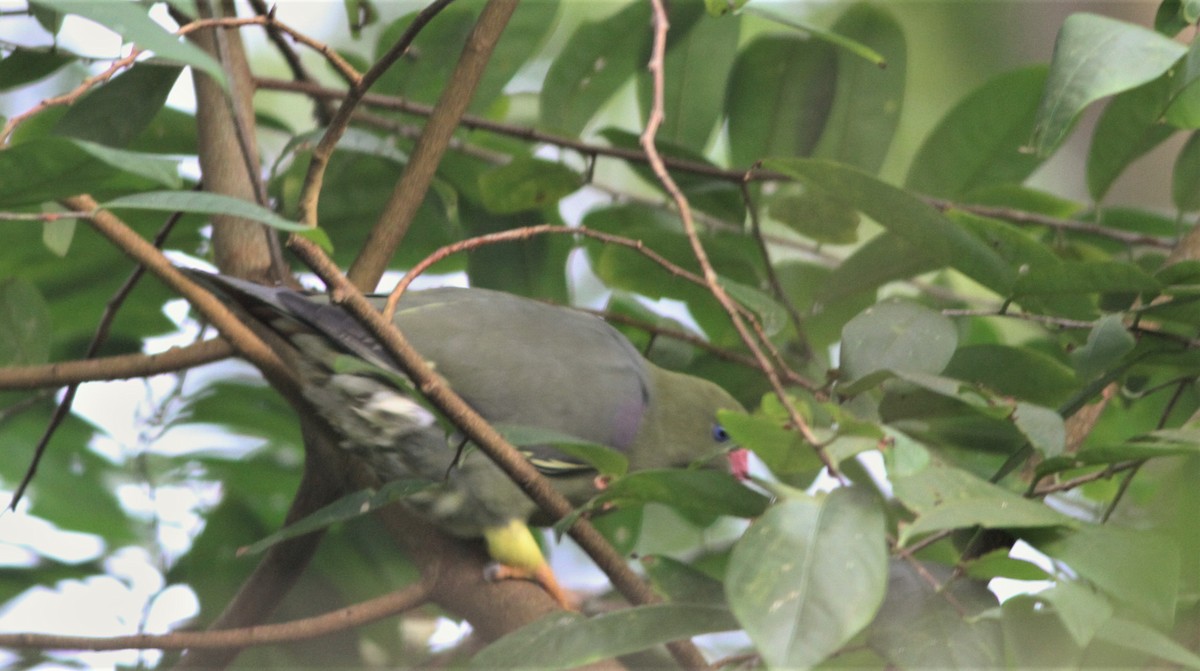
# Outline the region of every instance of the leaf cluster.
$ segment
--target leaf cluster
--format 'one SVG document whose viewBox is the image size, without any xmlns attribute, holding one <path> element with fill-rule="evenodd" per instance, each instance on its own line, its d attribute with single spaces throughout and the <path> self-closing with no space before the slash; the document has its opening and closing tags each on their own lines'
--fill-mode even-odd
<svg viewBox="0 0 1200 671">
<path fill-rule="evenodd" d="M 405 270 L 444 245 L 537 224 L 568 224 L 639 241 L 676 268 L 591 236 L 544 235 L 448 255 L 430 273 L 462 273 L 471 284 L 563 303 L 597 304 L 649 358 L 667 367 L 714 379 L 752 410 L 720 417 L 728 433 L 761 461 L 752 489 L 705 469 L 625 473 L 624 463 L 594 445 L 569 447 L 612 479 L 604 493 L 584 510 L 620 551 L 636 555 L 664 602 L 587 617 L 559 612 L 479 650 L 470 666 L 565 668 L 620 656 L 630 665 L 666 663 L 656 652 L 664 642 L 716 632 L 741 632 L 732 654 L 770 668 L 856 666 L 884 668 L 1173 665 L 1200 669 L 1200 524 L 1200 419 L 1197 287 L 1200 259 L 1192 221 L 1200 205 L 1200 45 L 1177 35 L 1197 22 L 1196 3 L 1164 0 L 1151 27 L 1090 13 L 1073 14 L 1061 25 L 1051 62 L 994 73 L 936 119 L 914 152 L 903 149 L 906 116 L 925 113 L 914 101 L 919 33 L 905 3 L 765 9 L 743 2 L 672 2 L 665 62 L 665 122 L 654 139 L 697 220 L 718 281 L 752 316 L 784 393 L 780 395 L 711 291 L 676 271 L 703 272 L 686 229 L 638 145 L 655 91 L 645 67 L 653 40 L 650 4 L 523 2 L 508 26 L 391 268 Z M 269 208 L 192 190 L 198 145 L 195 114 L 165 105 L 185 68 L 224 78 L 218 65 L 151 20 L 141 4 L 36 0 L 30 10 L 46 41 L 4 46 L 0 90 L 67 92 L 86 77 L 89 58 L 54 41 L 66 13 L 91 19 L 152 54 L 58 105 L 11 111 L 0 152 L 0 217 L 11 218 L 0 246 L 0 364 L 10 368 L 78 358 L 130 263 L 56 202 L 86 192 L 149 238 L 171 211 L 184 213 L 165 244 L 170 251 L 203 257 L 208 251 L 207 216 L 225 213 L 293 232 L 315 145 L 323 134 L 301 93 L 344 88 L 330 61 L 306 52 L 307 89 L 259 76 L 261 88 L 286 90 L 256 99 Z M 40 554 L 28 568 L 2 570 L 3 598 L 101 572 L 101 559 L 130 546 L 162 550 L 160 520 L 129 505 L 123 491 L 219 488 L 220 496 L 194 507 L 200 523 L 162 567 L 165 583 L 189 585 L 210 620 L 254 566 L 243 548 L 275 542 L 301 468 L 301 441 L 289 410 L 271 390 L 228 367 L 192 374 L 149 406 L 137 440 L 124 442 L 74 416 L 59 427 L 30 492 L 28 514 L 104 539 L 103 556 L 74 566 Z M 465 0 L 442 11 L 417 37 L 410 51 L 379 80 L 327 166 L 313 234 L 345 266 L 359 253 L 414 151 L 421 107 L 438 101 L 483 3 Z M 413 581 L 415 571 L 362 515 L 420 488 L 404 482 L 379 492 L 358 492 L 305 523 L 330 529 L 312 569 L 283 607 L 284 617 L 329 610 Z M 385 621 L 320 642 L 246 652 L 242 665 L 421 664 L 429 650 Z M 53 408 L 48 396 L 6 390 L 0 420 L 0 482 L 15 487 Z M 103 353 L 140 351 L 145 340 L 176 328 L 162 313 L 172 295 L 154 282 L 142 282 L 118 314 Z M 330 46 L 361 71 L 384 54 L 414 20 L 381 3 L 346 1 L 349 16 L 376 19 Z M 1152 149 L 1172 147 L 1171 212 L 1106 205 L 1115 183 Z M 1095 103 L 1104 102 L 1082 168 L 1087 202 L 1032 179 Z M 171 450 L 173 440 L 214 424 L 246 439 L 233 446 Z M 1001 603 L 998 584 L 1025 586 Z M 803 418 L 818 444 L 805 440 L 795 417 Z"/>
</svg>

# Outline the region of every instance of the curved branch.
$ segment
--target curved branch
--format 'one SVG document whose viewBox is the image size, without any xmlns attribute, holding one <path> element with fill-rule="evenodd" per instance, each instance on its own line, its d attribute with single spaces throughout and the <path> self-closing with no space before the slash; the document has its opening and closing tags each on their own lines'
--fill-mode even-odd
<svg viewBox="0 0 1200 671">
<path fill-rule="evenodd" d="M 349 90 L 314 150 L 299 198 L 299 220 L 313 227 L 317 226 L 317 206 L 325 170 L 336 146 L 348 126 L 352 113 L 369 88 L 395 60 L 404 54 L 422 28 L 448 4 L 451 0 L 437 0 L 418 13 L 406 31 L 388 53 L 371 67 L 365 75 L 353 77 Z"/>
<path fill-rule="evenodd" d="M 281 358 L 223 304 L 208 292 L 185 276 L 155 247 L 139 235 L 115 215 L 99 208 L 99 204 L 89 195 L 80 195 L 64 199 L 63 203 L 77 212 L 88 213 L 91 225 L 125 254 L 143 265 L 172 289 L 187 300 L 221 331 L 242 356 L 258 367 L 282 392 L 296 392 L 295 375 Z"/>
<path fill-rule="evenodd" d="M 143 354 L 139 353 L 69 361 L 40 365 L 0 368 L 0 389 L 12 390 L 56 387 L 75 383 L 127 379 L 173 372 L 221 360 L 231 356 L 235 353 L 233 347 L 225 339 L 211 339 L 183 347 L 174 347 L 158 354 Z"/>
<path fill-rule="evenodd" d="M 254 626 L 244 628 L 199 632 L 174 632 L 160 635 L 148 634 L 106 637 L 69 636 L 29 633 L 0 634 L 0 647 L 17 648 L 91 650 L 150 649 L 167 650 L 227 648 L 238 648 L 308 640 L 363 625 L 387 617 L 411 610 L 424 604 L 428 600 L 429 588 L 423 583 L 418 582 L 395 592 L 324 614 L 283 623 Z"/>
<path fill-rule="evenodd" d="M 664 117 L 663 91 L 664 87 L 664 59 L 669 22 L 662 0 L 652 0 L 654 19 L 654 36 L 652 54 L 649 65 L 653 83 L 653 102 L 641 143 L 655 174 L 676 203 L 684 229 L 695 257 L 703 270 L 704 279 L 710 291 L 728 314 L 733 325 L 763 370 L 793 425 L 812 446 L 832 477 L 843 479 L 836 466 L 799 412 L 790 401 L 778 375 L 743 320 L 737 304 L 733 301 L 720 283 L 717 275 L 699 238 L 688 201 L 669 173 L 656 147 L 655 137 Z M 769 344 L 768 339 L 762 338 L 763 344 Z M 772 350 L 778 360 L 779 355 Z"/>
</svg>

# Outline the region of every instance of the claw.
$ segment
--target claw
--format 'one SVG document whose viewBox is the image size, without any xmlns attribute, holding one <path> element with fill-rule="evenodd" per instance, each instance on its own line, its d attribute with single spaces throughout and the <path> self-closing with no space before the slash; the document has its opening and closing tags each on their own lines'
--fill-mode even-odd
<svg viewBox="0 0 1200 671">
<path fill-rule="evenodd" d="M 548 565 L 544 563 L 534 570 L 529 570 L 504 564 L 498 562 L 494 562 L 485 567 L 484 578 L 490 582 L 516 579 L 529 580 L 541 586 L 562 608 L 572 611 L 579 610 L 574 600 L 559 584 L 555 575 Z"/>
</svg>

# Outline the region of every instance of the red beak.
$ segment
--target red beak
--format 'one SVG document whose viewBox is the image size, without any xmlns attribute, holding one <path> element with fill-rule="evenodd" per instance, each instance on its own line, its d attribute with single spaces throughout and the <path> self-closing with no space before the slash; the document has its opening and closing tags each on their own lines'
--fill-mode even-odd
<svg viewBox="0 0 1200 671">
<path fill-rule="evenodd" d="M 747 479 L 749 475 L 748 471 L 749 467 L 748 451 L 744 448 L 736 448 L 727 453 L 727 458 L 729 463 L 730 471 L 737 479 L 743 481 Z"/>
</svg>

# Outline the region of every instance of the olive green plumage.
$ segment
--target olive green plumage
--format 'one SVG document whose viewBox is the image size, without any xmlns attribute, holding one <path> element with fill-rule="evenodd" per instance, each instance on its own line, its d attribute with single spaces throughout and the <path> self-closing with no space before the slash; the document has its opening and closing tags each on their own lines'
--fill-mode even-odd
<svg viewBox="0 0 1200 671">
<path fill-rule="evenodd" d="M 406 293 L 399 303 L 394 322 L 413 345 L 469 404 L 491 423 L 547 429 L 620 450 L 629 458 L 630 470 L 682 466 L 701 460 L 718 458 L 730 448 L 715 421 L 718 409 L 742 409 L 730 395 L 712 382 L 658 368 L 643 358 L 627 339 L 598 317 L 499 292 L 477 289 L 444 288 Z M 351 354 L 393 374 L 401 372 L 381 347 L 347 312 L 318 296 L 201 273 L 192 273 L 197 279 L 292 341 L 306 356 L 301 372 L 306 395 L 318 412 L 343 436 L 342 446 L 361 455 L 385 479 L 415 476 L 440 483 L 409 500 L 411 505 L 456 535 L 487 537 L 491 551 L 507 563 L 535 564 L 527 549 L 508 551 L 503 546 L 526 543 L 512 536 L 535 512 L 535 505 L 481 451 L 460 449 L 461 439 L 447 434 L 408 390 L 396 388 L 395 375 L 365 375 L 361 368 L 342 373 L 336 357 Z M 594 472 L 547 447 L 523 448 L 560 491 L 578 505 L 595 495 Z"/>
</svg>

